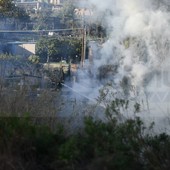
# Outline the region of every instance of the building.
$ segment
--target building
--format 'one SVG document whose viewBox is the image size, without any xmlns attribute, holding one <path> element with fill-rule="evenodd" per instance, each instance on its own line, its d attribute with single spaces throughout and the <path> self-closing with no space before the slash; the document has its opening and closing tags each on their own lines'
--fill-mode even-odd
<svg viewBox="0 0 170 170">
<path fill-rule="evenodd" d="M 9 51 L 7 52 L 13 55 L 16 55 L 24 57 L 29 57 L 30 55 L 34 55 L 35 53 L 35 42 L 8 42 L 7 45 Z"/>
<path fill-rule="evenodd" d="M 50 0 L 50 3 L 54 5 L 59 5 L 60 4 L 60 0 Z"/>
<path fill-rule="evenodd" d="M 93 15 L 93 11 L 91 9 L 83 8 L 76 8 L 74 11 L 76 15 L 81 17 L 85 17 L 89 16 L 89 17 Z"/>
</svg>

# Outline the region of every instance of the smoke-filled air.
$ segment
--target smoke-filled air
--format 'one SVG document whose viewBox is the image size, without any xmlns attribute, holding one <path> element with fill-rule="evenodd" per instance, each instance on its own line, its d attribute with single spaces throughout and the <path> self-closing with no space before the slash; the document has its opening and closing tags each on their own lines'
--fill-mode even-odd
<svg viewBox="0 0 170 170">
<path fill-rule="evenodd" d="M 170 170 L 170 0 L 0 0 L 0 170 L 131 170 Z"/>
<path fill-rule="evenodd" d="M 130 99 L 134 98 L 142 104 L 143 109 L 147 115 L 153 113 L 159 116 L 168 114 L 168 103 L 170 100 L 169 90 L 170 90 L 169 74 L 170 48 L 170 2 L 167 0 L 126 0 L 107 0 L 103 1 L 95 0 L 89 0 L 88 5 L 92 7 L 93 17 L 93 21 L 100 20 L 106 29 L 107 33 L 107 39 L 101 46 L 99 50 L 96 50 L 96 46 L 91 42 L 90 46 L 92 47 L 93 55 L 93 71 L 104 65 L 112 65 L 116 67 L 116 71 L 112 69 L 113 72 L 107 75 L 107 81 L 113 83 L 115 91 L 122 88 L 123 84 L 128 91 L 124 96 Z M 86 74 L 80 76 L 82 77 L 86 77 L 84 85 L 89 81 L 91 85 L 95 86 L 95 90 L 86 90 L 86 94 L 92 98 L 98 95 L 97 91 L 103 86 L 94 80 L 88 79 Z M 93 75 L 94 78 L 97 75 Z"/>
</svg>

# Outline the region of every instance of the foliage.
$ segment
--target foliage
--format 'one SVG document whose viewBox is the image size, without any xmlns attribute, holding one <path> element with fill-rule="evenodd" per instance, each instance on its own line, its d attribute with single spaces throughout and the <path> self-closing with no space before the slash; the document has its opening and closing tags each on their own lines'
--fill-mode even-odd
<svg viewBox="0 0 170 170">
<path fill-rule="evenodd" d="M 80 121 L 74 120 L 79 128 L 79 130 L 73 128 L 73 133 L 68 127 L 72 126 L 71 121 L 57 115 L 57 112 L 63 103 L 62 97 L 58 92 L 54 93 L 50 91 L 39 91 L 37 96 L 37 91 L 31 90 L 31 87 L 16 90 L 8 88 L 8 86 L 0 84 L 0 114 L 0 169 L 7 169 L 19 170 L 23 169 L 28 170 L 70 170 L 74 169 L 79 170 L 161 170 L 169 170 L 170 166 L 170 135 L 165 133 L 155 134 L 154 135 L 152 127 L 146 128 L 143 122 L 139 117 L 127 118 L 121 116 L 122 120 L 119 119 L 122 111 L 128 109 L 129 105 L 129 101 L 117 98 L 107 104 L 106 110 L 105 119 L 98 119 L 92 115 L 83 117 L 83 125 L 80 126 Z M 13 56 L 4 55 L 0 56 L 1 64 L 5 61 L 16 61 L 11 57 Z M 140 111 L 140 104 L 137 103 L 133 105 L 135 114 Z M 105 99 L 109 91 L 105 90 L 101 90 L 101 98 Z"/>
<path fill-rule="evenodd" d="M 75 60 L 76 56 L 77 55 L 80 61 L 81 52 L 81 48 L 82 44 L 81 45 L 81 40 L 76 38 L 70 37 L 65 37 L 67 38 L 61 37 L 57 38 L 43 38 L 37 42 L 36 47 L 36 56 L 37 54 L 40 58 L 41 63 L 42 62 L 46 62 L 47 61 L 47 57 L 49 57 L 50 61 L 57 61 L 57 62 L 63 59 L 68 60 L 66 61 L 70 60 L 68 59 Z"/>
<path fill-rule="evenodd" d="M 59 10 L 58 16 L 60 19 L 61 23 L 62 23 L 64 28 L 72 28 L 76 27 L 75 12 L 74 13 L 75 7 L 73 1 L 74 0 L 68 0 L 64 2 L 63 7 L 60 11 Z"/>
<path fill-rule="evenodd" d="M 47 127 L 43 125 L 33 125 L 30 118 L 28 117 L 22 118 L 13 117 L 9 118 L 0 118 L 0 129 L 1 133 L 0 138 L 1 138 L 0 147 L 0 157 L 1 169 L 33 169 L 50 169 L 50 157 L 51 157 L 53 161 L 55 157 L 55 152 L 57 152 L 57 147 L 55 148 L 53 144 L 61 143 L 60 142 L 57 136 Z M 58 134 L 59 136 L 59 131 Z"/>
<path fill-rule="evenodd" d="M 35 55 L 30 55 L 28 58 L 29 61 L 36 64 L 39 63 L 39 57 Z"/>
<path fill-rule="evenodd" d="M 106 28 L 101 24 L 103 23 L 97 22 L 96 23 L 92 23 L 88 24 L 87 22 L 87 29 L 88 33 L 91 37 L 95 37 L 104 38 L 106 37 Z"/>
<path fill-rule="evenodd" d="M 85 126 L 83 130 L 69 135 L 63 125 L 61 126 L 55 121 L 56 126 L 54 131 L 47 126 L 43 125 L 43 120 L 39 118 L 32 118 L 25 115 L 25 118 L 14 117 L 8 118 L 0 118 L 0 139 L 1 137 L 0 146 L 0 161 L 2 169 L 10 169 L 12 165 L 14 170 L 23 168 L 26 169 L 44 169 L 48 170 L 61 169 L 69 170 L 73 169 L 82 170 L 82 169 L 87 170 L 91 169 L 98 170 L 137 170 L 135 169 L 144 170 L 150 169 L 153 170 L 157 169 L 160 170 L 168 170 L 170 163 L 170 153 L 169 149 L 170 143 L 170 136 L 164 133 L 157 135 L 149 135 L 145 133 L 145 128 L 142 122 L 139 118 L 126 120 L 124 123 L 119 124 L 115 119 L 111 122 L 102 122 L 101 120 L 97 120 L 91 117 L 86 117 L 84 121 Z M 47 118 L 43 119 L 47 122 Z M 34 123 L 38 121 L 38 124 Z M 8 164 L 9 160 L 11 164 Z"/>
<path fill-rule="evenodd" d="M 0 17 L 3 18 L 13 18 L 21 20 L 26 22 L 27 21 L 29 20 L 29 17 L 24 10 L 20 8 L 15 6 L 15 4 L 11 1 L 13 0 L 0 0 Z"/>
<path fill-rule="evenodd" d="M 32 18 L 31 17 L 32 21 L 33 21 L 35 22 L 34 27 L 33 29 L 36 30 L 49 30 L 53 29 L 53 24 L 54 24 L 52 20 L 51 19 L 51 14 L 52 14 L 51 10 L 47 9 L 45 10 L 37 12 L 39 13 L 34 14 Z"/>
<path fill-rule="evenodd" d="M 8 16 L 12 16 L 13 9 L 15 8 L 14 3 L 13 5 L 12 0 L 0 0 L 0 11 L 1 15 Z"/>
<path fill-rule="evenodd" d="M 4 99 L 0 101 L 1 114 L 0 121 L 0 169 L 11 169 L 16 170 L 20 169 L 33 170 L 53 170 L 57 169 L 68 170 L 74 169 L 81 170 L 135 170 L 137 169 L 142 170 L 169 170 L 170 164 L 170 137 L 167 133 L 153 134 L 151 129 L 146 128 L 139 117 L 125 119 L 121 121 L 116 117 L 108 117 L 108 109 L 106 109 L 106 115 L 107 119 L 105 121 L 89 116 L 84 117 L 84 123 L 81 129 L 70 133 L 70 130 L 67 126 L 67 121 L 60 117 L 55 116 L 56 112 L 52 115 L 51 113 L 55 108 L 49 106 L 57 96 L 53 96 L 49 91 L 51 98 L 46 95 L 41 94 L 39 98 L 34 97 L 29 100 L 28 94 L 21 91 L 19 95 L 16 92 L 1 90 L 0 97 Z M 110 105 L 111 111 L 116 112 L 116 116 L 120 115 L 121 107 L 125 108 L 128 107 L 128 103 L 124 100 L 116 99 Z M 135 105 L 136 111 L 139 109 L 139 104 Z"/>
</svg>

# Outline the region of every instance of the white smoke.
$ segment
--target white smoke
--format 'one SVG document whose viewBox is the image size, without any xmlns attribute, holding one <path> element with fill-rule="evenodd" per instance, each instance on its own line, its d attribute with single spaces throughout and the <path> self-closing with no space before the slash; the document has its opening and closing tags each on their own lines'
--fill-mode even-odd
<svg viewBox="0 0 170 170">
<path fill-rule="evenodd" d="M 108 32 L 109 39 L 103 46 L 101 53 L 102 54 L 101 61 L 101 65 L 109 61 L 109 63 L 113 63 L 121 62 L 120 67 L 125 70 L 122 73 L 130 75 L 134 86 L 138 86 L 142 84 L 145 76 L 161 67 L 163 62 L 169 57 L 170 51 L 169 47 L 170 39 L 170 14 L 167 8 L 170 3 L 166 1 L 136 0 L 106 0 L 104 1 L 92 0 L 87 1 L 95 8 L 94 15 L 97 15 L 98 17 L 102 16 L 104 22 L 107 28 Z"/>
<path fill-rule="evenodd" d="M 170 0 L 107 0 L 103 1 L 95 0 L 87 0 L 88 5 L 91 9 L 93 14 L 91 18 L 93 21 L 101 19 L 101 23 L 106 27 L 108 40 L 102 45 L 100 52 L 100 57 L 94 58 L 94 64 L 93 66 L 94 70 L 103 65 L 109 64 L 118 65 L 118 72 L 115 74 L 110 74 L 111 78 L 115 85 L 115 87 L 119 87 L 124 77 L 130 78 L 130 82 L 138 91 L 141 96 L 142 91 L 148 98 L 149 94 L 151 100 L 158 100 L 149 102 L 149 110 L 160 108 L 166 108 L 168 111 L 168 105 L 170 98 L 170 84 L 168 80 L 168 73 L 165 71 L 170 70 L 170 64 L 168 64 L 170 60 Z M 84 87 L 87 81 L 92 86 L 90 93 L 86 92 L 86 94 L 91 97 L 95 97 L 99 94 L 95 92 L 101 87 L 94 79 L 89 79 L 86 73 L 84 71 L 84 75 L 81 75 L 82 79 L 85 75 L 86 79 L 82 84 Z M 161 110 L 156 112 L 159 114 L 164 111 L 160 109 Z M 75 87 L 82 93 L 81 88 Z M 95 85 L 95 91 L 93 88 Z"/>
</svg>

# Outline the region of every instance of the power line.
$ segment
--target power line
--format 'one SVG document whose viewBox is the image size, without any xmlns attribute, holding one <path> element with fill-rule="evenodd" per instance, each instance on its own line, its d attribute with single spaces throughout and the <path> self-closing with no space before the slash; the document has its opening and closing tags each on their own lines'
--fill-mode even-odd
<svg viewBox="0 0 170 170">
<path fill-rule="evenodd" d="M 48 32 L 46 33 L 51 32 L 55 32 L 70 31 L 79 30 L 83 30 L 83 28 L 72 28 L 68 29 L 59 29 L 45 30 L 0 30 L 0 33 L 43 33 Z"/>
</svg>

